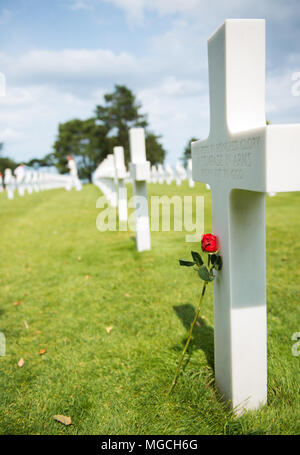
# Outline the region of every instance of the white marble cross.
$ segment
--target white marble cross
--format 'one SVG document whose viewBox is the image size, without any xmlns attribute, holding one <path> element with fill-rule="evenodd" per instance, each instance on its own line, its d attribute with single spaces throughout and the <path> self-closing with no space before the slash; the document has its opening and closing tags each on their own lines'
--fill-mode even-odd
<svg viewBox="0 0 300 455">
<path fill-rule="evenodd" d="M 158 178 L 158 182 L 159 184 L 163 184 L 164 183 L 165 173 L 164 169 L 162 164 L 158 164 L 157 167 Z"/>
<path fill-rule="evenodd" d="M 214 281 L 215 337 L 215 372 L 217 385 L 226 399 L 241 412 L 245 409 L 255 409 L 267 402 L 267 337 L 266 314 L 266 251 L 265 194 L 269 192 L 300 191 L 300 125 L 266 125 L 265 112 L 265 20 L 226 20 L 208 41 L 210 104 L 211 127 L 208 139 L 192 143 L 193 180 L 209 183 L 212 193 L 213 233 L 218 236 L 220 243 L 220 253 L 223 258 L 223 268 Z"/>
<path fill-rule="evenodd" d="M 148 178 L 151 179 L 151 183 L 152 183 L 156 184 L 158 181 L 158 171 L 156 166 L 154 165 L 152 165 L 151 168 L 151 176 Z"/>
<path fill-rule="evenodd" d="M 17 188 L 20 196 L 24 196 L 25 192 L 25 188 L 24 184 L 25 178 L 25 168 L 23 164 L 20 164 L 14 171 L 15 176 L 16 180 Z"/>
<path fill-rule="evenodd" d="M 174 172 L 171 166 L 167 163 L 165 167 L 166 181 L 166 182 L 169 186 L 172 182 L 174 178 Z"/>
<path fill-rule="evenodd" d="M 117 207 L 117 183 L 114 156 L 113 154 L 109 154 L 98 166 L 94 174 L 94 182 L 100 189 L 103 192 L 110 204 L 113 208 Z"/>
<path fill-rule="evenodd" d="M 25 180 L 24 178 L 25 183 L 25 187 L 28 193 L 28 194 L 32 194 L 33 190 L 32 179 L 32 175 L 33 175 L 31 170 L 27 170 L 25 173 Z"/>
<path fill-rule="evenodd" d="M 179 161 L 177 161 L 175 166 L 176 174 L 176 185 L 179 186 L 181 185 L 183 180 L 185 180 L 187 176 L 186 171 L 182 165 L 181 165 Z"/>
<path fill-rule="evenodd" d="M 33 188 L 35 192 L 39 192 L 40 191 L 39 184 L 39 175 L 38 171 L 34 171 L 33 174 Z"/>
<path fill-rule="evenodd" d="M 107 187 L 107 193 L 109 196 L 109 201 L 112 207 L 117 207 L 117 181 L 116 177 L 115 166 L 114 155 L 112 154 L 108 154 L 105 161 L 106 165 L 105 184 Z"/>
<path fill-rule="evenodd" d="M 192 177 L 192 159 L 188 159 L 187 164 L 187 174 L 189 187 L 191 187 L 191 188 L 195 186 L 195 183 Z"/>
<path fill-rule="evenodd" d="M 14 199 L 15 181 L 13 174 L 11 169 L 7 168 L 6 170 L 5 168 L 4 181 L 5 187 L 8 199 Z"/>
<path fill-rule="evenodd" d="M 136 232 L 136 240 L 137 250 L 140 251 L 150 250 L 151 246 L 150 225 L 147 192 L 147 181 L 150 177 L 150 162 L 146 160 L 146 154 L 144 130 L 143 128 L 131 128 L 129 132 L 131 162 L 129 165 L 133 183 L 134 201 Z"/>
<path fill-rule="evenodd" d="M 116 177 L 118 184 L 118 207 L 119 221 L 123 221 L 127 222 L 128 217 L 127 202 L 127 192 L 125 184 L 126 170 L 124 156 L 124 150 L 122 146 L 114 147 L 114 159 L 115 165 Z"/>
</svg>

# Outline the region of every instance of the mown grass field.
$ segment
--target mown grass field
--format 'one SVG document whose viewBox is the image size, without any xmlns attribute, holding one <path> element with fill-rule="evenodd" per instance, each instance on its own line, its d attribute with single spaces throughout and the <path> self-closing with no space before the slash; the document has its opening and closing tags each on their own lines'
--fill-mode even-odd
<svg viewBox="0 0 300 455">
<path fill-rule="evenodd" d="M 191 270 L 177 266 L 179 257 L 189 257 L 190 250 L 200 246 L 186 243 L 184 232 L 156 232 L 152 234 L 152 250 L 141 254 L 136 253 L 132 232 L 99 232 L 96 228 L 96 218 L 100 211 L 95 205 L 100 192 L 96 186 L 87 185 L 81 193 L 53 190 L 9 201 L 0 193 L 1 239 L 0 290 L 0 330 L 6 335 L 6 356 L 0 358 L 0 434 L 295 434 L 300 432 L 299 367 L 300 357 L 292 356 L 292 334 L 299 331 L 300 261 L 299 241 L 300 223 L 300 194 L 280 194 L 267 200 L 268 368 L 268 405 L 256 412 L 250 412 L 237 419 L 226 406 L 215 387 L 213 367 L 213 320 L 212 285 L 208 289 L 202 312 L 183 370 L 173 394 L 167 395 L 201 290 L 201 282 Z M 211 194 L 200 184 L 190 190 L 185 182 L 181 187 L 162 185 L 149 185 L 149 194 L 186 195 L 205 194 L 205 231 L 211 230 Z M 52 419 L 54 414 L 71 415 L 72 425 L 66 427 Z M 25 360 L 22 368 L 17 365 L 20 358 Z M 40 349 L 47 349 L 44 355 L 39 355 Z"/>
</svg>

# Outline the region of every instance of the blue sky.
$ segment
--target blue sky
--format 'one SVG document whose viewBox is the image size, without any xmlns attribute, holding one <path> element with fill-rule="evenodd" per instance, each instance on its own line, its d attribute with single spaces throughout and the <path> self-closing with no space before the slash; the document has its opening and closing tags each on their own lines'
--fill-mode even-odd
<svg viewBox="0 0 300 455">
<path fill-rule="evenodd" d="M 162 135 L 162 141 L 168 153 L 167 159 L 172 165 L 181 154 L 189 137 L 206 138 L 209 128 L 208 80 L 207 69 L 207 39 L 226 18 L 265 18 L 267 30 L 267 118 L 274 123 L 300 123 L 300 98 L 292 95 L 292 73 L 300 71 L 300 0 L 209 0 L 0 0 L 0 71 L 6 75 L 6 97 L 0 97 L 0 141 L 5 141 L 5 153 L 17 160 L 24 160 L 49 153 L 56 136 L 58 123 L 77 117 L 86 118 L 92 115 L 96 104 L 102 102 L 104 93 L 112 90 L 115 83 L 125 84 L 134 91 L 149 117 L 150 125 L 154 132 Z"/>
</svg>

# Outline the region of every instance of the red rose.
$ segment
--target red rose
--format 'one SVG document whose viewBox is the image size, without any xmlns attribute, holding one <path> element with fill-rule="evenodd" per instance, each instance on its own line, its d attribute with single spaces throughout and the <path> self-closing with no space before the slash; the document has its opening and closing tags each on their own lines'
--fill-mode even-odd
<svg viewBox="0 0 300 455">
<path fill-rule="evenodd" d="M 203 252 L 214 253 L 218 251 L 218 243 L 217 238 L 215 235 L 211 234 L 205 234 L 202 236 L 201 247 Z"/>
</svg>

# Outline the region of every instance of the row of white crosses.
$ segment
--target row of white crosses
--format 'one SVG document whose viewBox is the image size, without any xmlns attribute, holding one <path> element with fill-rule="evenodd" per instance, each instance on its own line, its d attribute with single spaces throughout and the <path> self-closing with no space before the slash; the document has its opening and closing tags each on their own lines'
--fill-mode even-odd
<svg viewBox="0 0 300 455">
<path fill-rule="evenodd" d="M 190 158 L 187 163 L 187 167 L 186 169 L 178 162 L 176 163 L 175 170 L 167 163 L 165 167 L 161 164 L 151 166 L 147 183 L 162 184 L 164 183 L 171 184 L 174 180 L 179 187 L 184 180 L 188 180 L 189 187 L 194 187 L 194 182 L 192 178 L 192 161 Z M 114 163 L 112 157 L 109 162 L 110 166 L 109 172 L 107 165 L 106 159 L 100 164 L 95 172 L 96 177 L 114 180 L 115 178 L 115 172 L 113 169 Z M 124 179 L 125 183 L 131 182 L 130 174 L 127 172 L 125 167 L 125 175 Z M 120 147 L 115 147 L 114 150 L 119 148 Z M 114 154 L 112 154 L 107 157 L 108 158 Z"/>
<path fill-rule="evenodd" d="M 128 218 L 127 199 L 127 192 L 125 184 L 126 172 L 125 162 L 124 155 L 124 150 L 122 146 L 114 147 L 114 156 L 115 172 L 117 183 L 117 192 L 118 208 L 119 222 L 126 222 Z"/>
<path fill-rule="evenodd" d="M 161 184 L 165 183 L 170 184 L 174 181 L 176 182 L 176 185 L 180 186 L 184 180 L 188 180 L 189 186 L 192 187 L 195 185 L 192 179 L 192 161 L 190 158 L 187 163 L 187 169 L 184 168 L 179 161 L 177 161 L 174 169 L 167 163 L 165 167 L 161 164 L 151 166 L 150 175 L 148 182 Z"/>
<path fill-rule="evenodd" d="M 17 190 L 20 196 L 24 196 L 26 191 L 29 195 L 30 194 L 44 190 L 66 187 L 69 183 L 70 178 L 69 176 L 46 172 L 41 172 L 28 170 L 23 166 L 18 166 L 13 173 L 9 168 L 5 170 L 3 181 L 0 180 L 0 191 L 5 185 L 5 188 L 8 199 L 13 199 L 15 191 Z"/>
<path fill-rule="evenodd" d="M 133 197 L 136 229 L 136 245 L 138 251 L 145 251 L 151 248 L 149 215 L 148 210 L 147 187 L 147 182 L 150 181 L 150 163 L 146 159 L 145 137 L 143 128 L 132 128 L 129 133 L 131 162 L 129 163 L 130 173 L 130 179 L 133 185 L 134 199 Z M 126 171 L 123 146 L 114 147 L 113 154 L 108 155 L 97 168 L 94 174 L 94 182 L 104 194 L 112 208 L 118 208 L 119 222 L 127 222 L 128 217 L 127 196 L 125 181 L 129 179 Z"/>
<path fill-rule="evenodd" d="M 129 164 L 130 172 L 130 176 L 133 186 L 136 230 L 136 245 L 138 251 L 144 251 L 150 249 L 151 245 L 149 215 L 147 193 L 147 182 L 163 184 L 165 180 L 169 185 L 175 177 L 178 186 L 183 180 L 187 178 L 187 172 L 179 162 L 176 165 L 176 174 L 168 164 L 164 170 L 163 165 L 152 166 L 150 171 L 150 164 L 146 159 L 146 155 L 145 136 L 143 128 L 130 128 L 129 135 L 131 162 Z M 119 146 L 113 148 L 113 154 L 109 154 L 98 167 L 94 174 L 94 182 L 104 194 L 112 207 L 118 208 L 119 222 L 127 222 L 128 217 L 127 196 L 125 181 L 129 181 L 125 166 L 124 151 L 123 147 Z M 191 173 L 191 159 L 188 167 L 190 187 L 194 185 Z"/>
<path fill-rule="evenodd" d="M 127 192 L 125 183 L 131 181 L 133 185 L 136 229 L 136 245 L 138 251 L 144 251 L 150 249 L 151 245 L 149 215 L 147 193 L 147 182 L 163 184 L 165 180 L 169 185 L 176 178 L 176 185 L 181 185 L 182 180 L 187 178 L 191 187 L 195 185 L 192 179 L 192 162 L 190 159 L 186 171 L 179 161 L 176 165 L 176 173 L 172 170 L 171 166 L 167 164 L 165 170 L 161 164 L 150 167 L 150 163 L 146 159 L 145 133 L 143 128 L 131 128 L 129 132 L 130 153 L 131 161 L 129 164 L 130 171 L 129 176 L 126 170 L 124 156 L 124 149 L 120 146 L 114 147 L 113 154 L 109 154 L 100 164 L 97 168 L 94 174 L 93 181 L 100 189 L 106 197 L 111 207 L 118 208 L 119 222 L 128 222 Z"/>
<path fill-rule="evenodd" d="M 212 192 L 213 232 L 218 236 L 220 243 L 220 253 L 223 258 L 223 269 L 214 282 L 215 372 L 217 384 L 225 398 L 230 400 L 233 407 L 241 412 L 245 409 L 255 409 L 267 402 L 267 335 L 266 312 L 266 244 L 265 193 L 300 190 L 300 125 L 266 125 L 265 110 L 265 20 L 227 20 L 208 41 L 210 108 L 211 125 L 208 140 L 194 142 L 192 146 L 193 180 L 209 183 Z"/>
</svg>

